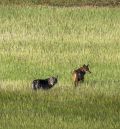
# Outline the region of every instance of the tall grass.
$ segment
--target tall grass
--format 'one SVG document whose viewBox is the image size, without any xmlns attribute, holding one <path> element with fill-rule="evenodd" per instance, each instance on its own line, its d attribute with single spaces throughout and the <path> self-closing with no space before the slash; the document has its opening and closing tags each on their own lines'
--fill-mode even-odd
<svg viewBox="0 0 120 129">
<path fill-rule="evenodd" d="M 120 129 L 120 101 L 119 103 L 120 95 L 119 96 L 120 89 L 119 85 L 120 83 L 120 51 L 119 53 L 120 45 L 120 40 L 119 36 L 120 32 L 120 17 L 119 8 L 92 8 L 88 7 L 78 8 L 73 7 L 69 8 L 61 8 L 45 6 L 34 7 L 32 6 L 8 6 L 1 5 L 0 8 L 0 116 L 0 129 L 26 128 L 25 129 L 39 128 L 48 129 L 46 128 L 67 129 L 79 128 L 90 129 Z M 33 92 L 31 89 L 31 83 L 33 79 L 40 78 L 45 78 L 54 75 L 59 75 L 59 83 L 52 89 L 48 91 L 43 91 Z M 71 74 L 74 69 L 79 67 L 85 63 L 89 63 L 92 74 L 87 74 L 85 78 L 85 83 L 75 89 L 71 78 Z"/>
</svg>

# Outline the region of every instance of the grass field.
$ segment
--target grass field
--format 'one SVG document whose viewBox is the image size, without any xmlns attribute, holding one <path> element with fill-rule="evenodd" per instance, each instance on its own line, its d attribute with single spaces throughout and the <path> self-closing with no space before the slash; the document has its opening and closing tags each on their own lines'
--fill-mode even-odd
<svg viewBox="0 0 120 129">
<path fill-rule="evenodd" d="M 38 128 L 45 129 L 119 129 L 120 127 L 120 52 L 120 7 L 111 8 L 107 7 L 103 8 L 83 7 L 71 7 L 67 8 L 63 7 L 62 8 L 46 6 L 20 6 L 14 5 L 8 6 L 0 5 L 0 129 L 36 129 Z M 31 89 L 31 83 L 33 79 L 40 78 L 45 78 L 54 75 L 59 75 L 59 82 L 53 89 L 46 91 L 41 90 L 37 92 L 33 92 Z M 89 63 L 92 74 L 86 74 L 85 81 L 80 87 L 75 88 L 71 79 L 71 74 L 73 70 L 84 64 L 88 64 Z"/>
</svg>

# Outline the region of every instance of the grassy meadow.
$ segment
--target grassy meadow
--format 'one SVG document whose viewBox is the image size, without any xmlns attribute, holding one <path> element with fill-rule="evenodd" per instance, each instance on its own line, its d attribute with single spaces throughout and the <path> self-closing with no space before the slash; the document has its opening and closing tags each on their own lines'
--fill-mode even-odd
<svg viewBox="0 0 120 129">
<path fill-rule="evenodd" d="M 37 128 L 46 129 L 120 129 L 120 12 L 120 8 L 118 7 L 113 8 L 105 7 L 71 7 L 67 8 L 63 7 L 37 6 L 0 5 L 0 129 L 39 129 Z M 59 82 L 50 90 L 46 91 L 40 90 L 36 92 L 32 91 L 31 86 L 32 80 L 38 78 L 46 78 L 53 75 L 59 75 Z M 89 64 L 92 73 L 85 76 L 85 82 L 78 87 L 75 88 L 71 79 L 71 74 L 73 70 L 84 64 Z"/>
</svg>

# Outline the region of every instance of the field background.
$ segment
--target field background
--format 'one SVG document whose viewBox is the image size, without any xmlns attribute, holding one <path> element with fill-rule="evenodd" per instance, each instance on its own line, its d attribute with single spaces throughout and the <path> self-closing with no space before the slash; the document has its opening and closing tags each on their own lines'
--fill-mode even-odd
<svg viewBox="0 0 120 129">
<path fill-rule="evenodd" d="M 6 5 L 2 4 L 0 7 L 0 129 L 33 129 L 37 128 L 46 129 L 101 129 L 120 129 L 120 52 L 120 8 L 116 7 L 112 8 L 108 7 L 58 7 L 29 5 Z M 53 89 L 46 91 L 41 90 L 37 92 L 33 92 L 31 89 L 31 83 L 33 79 L 40 78 L 45 78 L 54 75 L 59 75 L 59 82 Z M 71 78 L 71 74 L 73 70 L 84 64 L 88 64 L 89 63 L 92 74 L 87 74 L 85 78 L 85 83 L 75 89 Z"/>
</svg>

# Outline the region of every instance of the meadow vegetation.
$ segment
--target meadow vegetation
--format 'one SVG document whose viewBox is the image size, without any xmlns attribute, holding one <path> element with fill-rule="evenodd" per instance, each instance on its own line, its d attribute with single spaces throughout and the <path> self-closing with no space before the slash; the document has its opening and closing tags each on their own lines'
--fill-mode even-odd
<svg viewBox="0 0 120 129">
<path fill-rule="evenodd" d="M 4 5 L 0 5 L 0 129 L 35 129 L 39 128 L 46 129 L 101 129 L 119 129 L 120 127 L 120 76 L 120 21 L 120 8 L 118 7 L 112 8 L 104 7 L 68 7 L 70 8 L 62 7 L 62 8 L 47 6 L 32 6 Z M 36 92 L 31 91 L 31 83 L 33 79 L 40 78 L 45 78 L 54 75 L 59 75 L 59 80 L 58 84 L 50 90 L 46 91 L 41 90 Z M 86 74 L 85 81 L 80 87 L 75 88 L 71 79 L 71 74 L 73 70 L 84 64 L 85 63 L 90 65 L 91 74 Z"/>
</svg>

